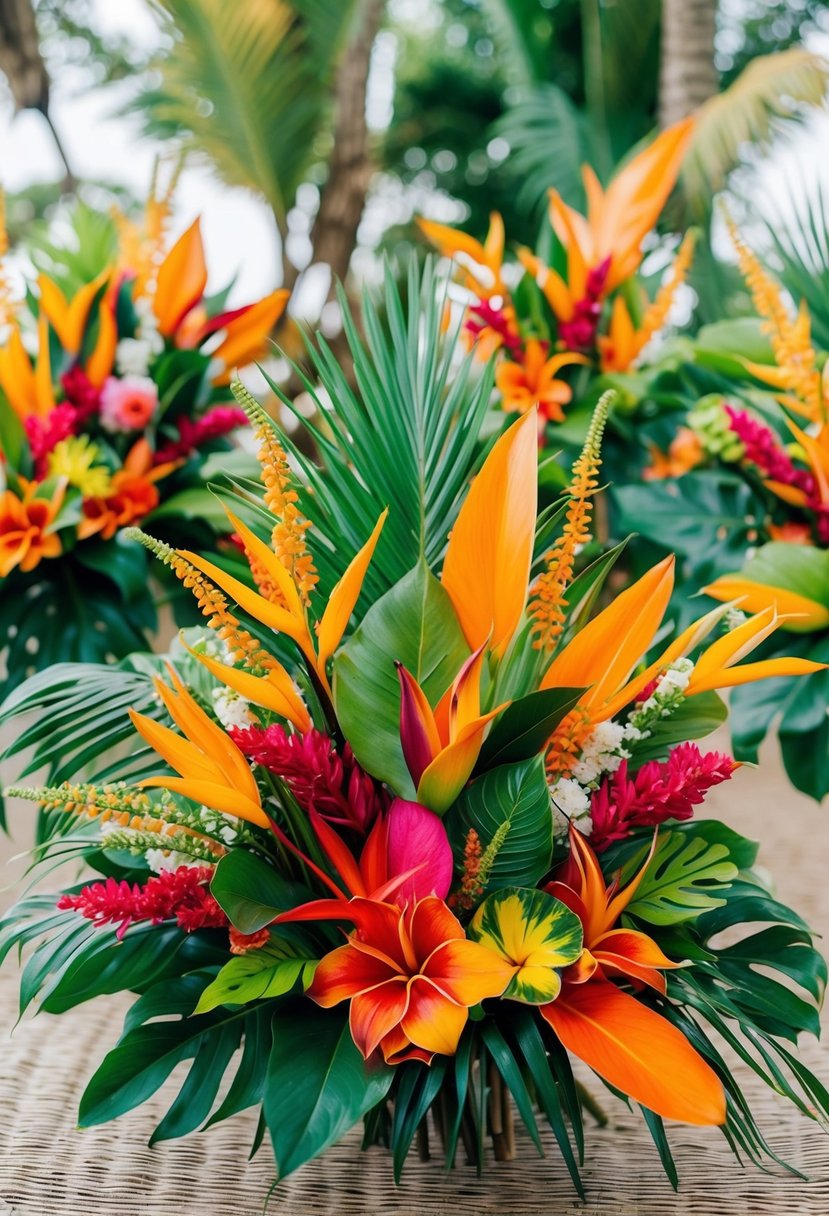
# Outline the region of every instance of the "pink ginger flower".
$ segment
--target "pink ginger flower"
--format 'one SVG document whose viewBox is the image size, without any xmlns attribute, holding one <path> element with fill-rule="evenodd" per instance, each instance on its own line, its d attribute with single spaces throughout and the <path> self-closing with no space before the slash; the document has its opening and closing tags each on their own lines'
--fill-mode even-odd
<svg viewBox="0 0 829 1216">
<path fill-rule="evenodd" d="M 313 810 L 331 823 L 349 827 L 364 833 L 385 806 L 385 801 L 371 777 L 358 765 L 348 744 L 339 753 L 330 737 L 313 729 L 304 734 L 288 734 L 278 723 L 266 727 L 230 728 L 229 735 L 245 755 L 283 779 L 301 807 L 307 811 Z"/>
<path fill-rule="evenodd" d="M 797 487 L 811 497 L 816 490 L 813 474 L 796 467 L 773 431 L 746 411 L 726 404 L 725 408 L 731 430 L 741 441 L 745 450 L 744 459 L 755 465 L 769 479 Z"/>
<path fill-rule="evenodd" d="M 148 879 L 144 885 L 118 881 L 112 877 L 85 887 L 77 895 L 62 895 L 57 902 L 58 909 L 73 909 L 99 926 L 115 923 L 118 927 L 115 935 L 120 940 L 132 924 L 140 922 L 160 923 L 165 920 L 176 919 L 181 929 L 189 933 L 202 928 L 226 927 L 227 917 L 207 888 L 214 869 L 210 866 L 183 866 L 173 871 L 165 871 Z"/>
<path fill-rule="evenodd" d="M 599 265 L 588 272 L 584 296 L 574 304 L 573 316 L 567 321 L 559 321 L 558 335 L 567 350 L 582 352 L 589 350 L 594 346 L 602 309 L 602 302 L 604 287 L 610 267 L 611 259 L 608 255 Z"/>
<path fill-rule="evenodd" d="M 520 337 L 516 331 L 512 320 L 503 307 L 495 308 L 489 300 L 479 300 L 469 308 L 467 317 L 464 323 L 464 327 L 474 343 L 483 333 L 487 332 L 500 338 L 501 344 L 514 360 L 520 362 L 523 358 L 523 349 Z"/>
<path fill-rule="evenodd" d="M 670 819 L 683 820 L 692 817 L 694 807 L 702 802 L 709 789 L 730 778 L 739 765 L 729 756 L 716 752 L 702 754 L 695 743 L 686 742 L 674 748 L 665 762 L 649 761 L 632 778 L 628 776 L 628 763 L 624 760 L 616 772 L 605 777 L 600 786 L 592 795 L 591 814 L 593 829 L 590 839 L 595 850 L 600 853 L 615 841 L 625 839 L 634 828 L 655 826 Z"/>
<path fill-rule="evenodd" d="M 184 415 L 178 421 L 179 438 L 158 449 L 154 458 L 154 463 L 158 464 L 175 461 L 185 457 L 208 442 L 222 437 L 247 424 L 247 416 L 241 408 L 230 406 L 216 406 L 205 413 L 200 419 L 192 420 Z"/>
<path fill-rule="evenodd" d="M 66 371 L 61 377 L 61 383 L 67 402 L 74 407 L 77 413 L 76 423 L 85 421 L 100 409 L 100 390 L 93 385 L 81 367 L 75 364 Z"/>
<path fill-rule="evenodd" d="M 100 404 L 101 425 L 108 431 L 123 433 L 145 429 L 152 419 L 158 406 L 158 392 L 154 381 L 147 377 L 128 377 L 118 378 L 108 377 L 101 391 Z"/>
<path fill-rule="evenodd" d="M 34 463 L 36 479 L 44 479 L 47 473 L 47 457 L 58 443 L 76 432 L 76 428 L 79 420 L 78 411 L 73 405 L 65 403 L 55 407 L 44 417 L 29 415 L 24 420 L 24 428 Z"/>
</svg>

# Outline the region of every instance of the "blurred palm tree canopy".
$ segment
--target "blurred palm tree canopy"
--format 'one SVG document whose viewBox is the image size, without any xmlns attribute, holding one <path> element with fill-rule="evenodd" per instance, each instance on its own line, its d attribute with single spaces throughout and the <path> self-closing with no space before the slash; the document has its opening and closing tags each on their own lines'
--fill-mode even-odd
<svg viewBox="0 0 829 1216">
<path fill-rule="evenodd" d="M 71 77 L 73 91 L 113 87 L 113 108 L 123 107 L 147 138 L 208 164 L 227 186 L 246 188 L 267 203 L 281 245 L 283 282 L 291 287 L 311 265 L 326 267 L 329 298 L 336 279 L 347 278 L 355 247 L 394 249 L 413 241 L 412 216 L 422 210 L 483 236 L 491 210 L 502 211 L 511 241 L 532 243 L 538 235 L 547 189 L 553 185 L 572 204 L 584 204 L 579 167 L 588 160 L 603 179 L 641 140 L 691 111 L 699 112 L 697 133 L 667 225 L 710 224 L 712 199 L 739 166 L 751 160 L 825 98 L 828 65 L 813 48 L 829 24 L 823 0 L 461 0 L 189 0 L 144 0 L 157 34 L 154 45 L 138 44 L 95 0 L 0 0 L 0 65 L 15 110 L 36 109 L 50 125 L 65 170 L 57 183 L 31 182 L 22 212 L 8 205 L 12 240 L 19 223 L 86 189 L 64 149 L 55 87 Z"/>
</svg>

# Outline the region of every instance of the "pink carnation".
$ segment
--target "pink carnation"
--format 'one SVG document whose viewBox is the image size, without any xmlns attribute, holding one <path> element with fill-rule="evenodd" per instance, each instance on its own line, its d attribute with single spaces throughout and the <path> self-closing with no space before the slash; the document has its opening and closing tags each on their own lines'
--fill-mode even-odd
<svg viewBox="0 0 829 1216">
<path fill-rule="evenodd" d="M 695 743 L 686 742 L 674 748 L 665 762 L 652 761 L 642 766 L 632 778 L 628 776 L 628 764 L 625 760 L 615 773 L 606 777 L 592 796 L 591 807 L 592 831 L 591 844 L 599 853 L 615 841 L 625 839 L 634 828 L 659 825 L 669 819 L 682 820 L 692 817 L 694 807 L 702 802 L 707 791 L 714 786 L 730 778 L 739 765 L 730 756 L 714 752 L 703 755 Z"/>
<path fill-rule="evenodd" d="M 101 392 L 100 405 L 101 425 L 107 430 L 113 432 L 127 432 L 145 429 L 152 419 L 158 404 L 157 385 L 148 377 L 125 377 L 121 379 L 108 377 Z"/>
</svg>

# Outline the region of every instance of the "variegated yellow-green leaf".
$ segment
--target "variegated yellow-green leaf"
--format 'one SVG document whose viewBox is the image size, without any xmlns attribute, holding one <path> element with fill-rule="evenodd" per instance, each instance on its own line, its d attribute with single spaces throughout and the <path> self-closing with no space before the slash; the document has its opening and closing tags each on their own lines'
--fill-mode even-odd
<svg viewBox="0 0 829 1216">
<path fill-rule="evenodd" d="M 580 920 L 563 902 L 542 891 L 520 887 L 504 888 L 490 896 L 479 907 L 469 927 L 468 935 L 519 968 L 504 993 L 505 998 L 541 1005 L 555 999 L 561 988 L 560 970 L 578 960 L 583 950 L 583 932 Z"/>
</svg>

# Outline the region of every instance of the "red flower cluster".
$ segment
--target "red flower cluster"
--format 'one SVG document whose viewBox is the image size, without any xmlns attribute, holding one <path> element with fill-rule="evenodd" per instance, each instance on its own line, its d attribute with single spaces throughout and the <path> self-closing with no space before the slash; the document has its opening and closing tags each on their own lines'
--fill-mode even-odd
<svg viewBox="0 0 829 1216">
<path fill-rule="evenodd" d="M 73 909 L 99 926 L 114 924 L 118 926 L 116 935 L 120 940 L 132 923 L 148 921 L 153 924 L 175 918 L 183 931 L 188 933 L 205 928 L 220 928 L 228 925 L 227 917 L 209 891 L 207 885 L 214 871 L 211 866 L 183 866 L 173 871 L 165 871 L 148 879 L 144 886 L 110 878 L 85 887 L 77 895 L 62 895 L 57 903 L 58 909 Z"/>
<path fill-rule="evenodd" d="M 479 300 L 469 308 L 464 327 L 474 342 L 486 331 L 491 331 L 500 337 L 503 347 L 516 362 L 523 362 L 523 349 L 521 340 L 515 328 L 513 320 L 503 307 L 495 308 L 488 300 Z"/>
<path fill-rule="evenodd" d="M 702 802 L 707 791 L 714 786 L 730 778 L 739 765 L 730 756 L 714 752 L 703 755 L 695 743 L 685 742 L 674 748 L 665 762 L 650 761 L 630 779 L 626 760 L 615 773 L 607 776 L 592 796 L 591 815 L 593 826 L 590 843 L 598 853 L 615 841 L 626 838 L 634 828 L 658 825 L 669 819 L 683 820 L 692 817 L 694 807 Z"/>
<path fill-rule="evenodd" d="M 193 420 L 185 416 L 178 420 L 179 439 L 159 448 L 155 455 L 154 464 L 171 462 L 186 457 L 206 443 L 221 437 L 247 424 L 247 417 L 242 409 L 232 406 L 216 406 L 205 413 L 203 417 Z"/>
<path fill-rule="evenodd" d="M 744 458 L 756 466 L 769 479 L 797 487 L 810 497 L 816 493 L 815 478 L 809 471 L 796 468 L 773 431 L 746 411 L 726 404 L 725 409 L 729 419 L 730 429 L 741 441 L 745 449 Z"/>
<path fill-rule="evenodd" d="M 584 296 L 575 303 L 572 317 L 567 321 L 560 321 L 557 334 L 567 350 L 582 352 L 590 350 L 594 345 L 598 326 L 601 316 L 604 287 L 610 267 L 611 259 L 609 255 L 599 265 L 588 272 L 587 276 Z"/>
<path fill-rule="evenodd" d="M 365 832 L 385 805 L 383 798 L 372 779 L 358 765 L 348 744 L 338 753 L 332 740 L 314 728 L 304 735 L 287 733 L 281 725 L 274 724 L 268 727 L 230 728 L 230 736 L 243 753 L 284 780 L 299 804 L 306 810 L 312 809 L 331 822 Z"/>
<path fill-rule="evenodd" d="M 81 423 L 98 411 L 100 407 L 100 390 L 93 385 L 81 367 L 75 364 L 62 375 L 61 382 L 67 402 L 76 410 L 75 424 Z"/>
<path fill-rule="evenodd" d="M 24 429 L 30 448 L 35 468 L 35 476 L 40 479 L 45 478 L 47 470 L 47 457 L 62 440 L 74 434 L 79 414 L 73 405 L 61 404 L 52 409 L 43 417 L 33 414 L 27 416 L 24 420 Z"/>
</svg>

